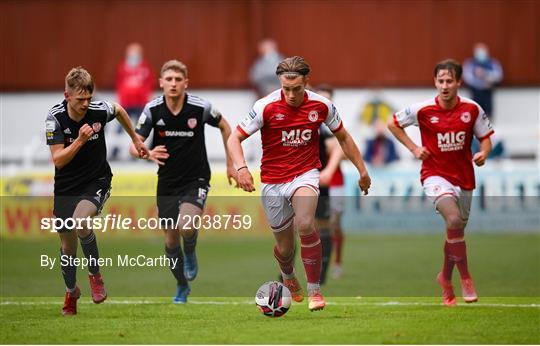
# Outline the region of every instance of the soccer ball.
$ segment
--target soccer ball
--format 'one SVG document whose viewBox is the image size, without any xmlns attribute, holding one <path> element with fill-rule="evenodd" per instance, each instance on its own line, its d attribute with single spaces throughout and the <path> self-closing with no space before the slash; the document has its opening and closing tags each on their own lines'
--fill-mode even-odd
<svg viewBox="0 0 540 346">
<path fill-rule="evenodd" d="M 279 317 L 285 314 L 290 308 L 292 299 L 290 291 L 282 283 L 275 281 L 264 282 L 258 290 L 255 297 L 255 301 L 256 305 L 265 316 L 272 317 Z"/>
</svg>

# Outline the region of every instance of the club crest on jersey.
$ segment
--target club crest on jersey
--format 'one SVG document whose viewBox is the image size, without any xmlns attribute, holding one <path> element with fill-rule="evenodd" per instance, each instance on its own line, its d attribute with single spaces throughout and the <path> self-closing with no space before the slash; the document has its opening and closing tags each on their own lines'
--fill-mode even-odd
<svg viewBox="0 0 540 346">
<path fill-rule="evenodd" d="M 95 123 L 93 123 L 92 126 L 93 131 L 96 133 L 100 131 L 102 127 L 101 123 L 97 122 Z"/>
<path fill-rule="evenodd" d="M 194 129 L 197 125 L 197 119 L 195 118 L 189 118 L 187 122 L 188 126 L 190 129 Z"/>
<path fill-rule="evenodd" d="M 461 120 L 465 123 L 469 123 L 471 120 L 471 114 L 469 112 L 465 112 L 461 114 Z"/>
<path fill-rule="evenodd" d="M 318 119 L 318 112 L 315 110 L 313 110 L 309 112 L 308 119 L 312 122 L 316 122 Z"/>
</svg>

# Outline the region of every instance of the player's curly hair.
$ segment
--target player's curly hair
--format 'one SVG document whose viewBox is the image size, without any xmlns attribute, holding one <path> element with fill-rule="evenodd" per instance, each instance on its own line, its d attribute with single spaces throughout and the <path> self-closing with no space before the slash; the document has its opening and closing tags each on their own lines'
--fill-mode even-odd
<svg viewBox="0 0 540 346">
<path fill-rule="evenodd" d="M 174 71 L 182 73 L 186 79 L 188 77 L 188 73 L 187 66 L 183 63 L 177 60 L 173 60 L 166 61 L 163 65 L 160 72 L 161 76 L 163 76 L 164 72 L 168 70 L 174 70 Z"/>
<path fill-rule="evenodd" d="M 435 78 L 438 74 L 440 70 L 447 70 L 451 72 L 454 76 L 456 80 L 460 81 L 462 74 L 462 67 L 460 63 L 453 59 L 445 59 L 437 64 L 434 69 L 434 76 Z"/>
<path fill-rule="evenodd" d="M 299 76 L 306 76 L 310 73 L 311 69 L 309 64 L 302 57 L 296 56 L 292 56 L 294 57 L 289 57 L 283 60 L 278 66 L 276 70 L 276 74 L 278 77 L 283 75 L 288 79 L 293 79 Z"/>
<path fill-rule="evenodd" d="M 72 68 L 68 73 L 65 78 L 65 87 L 66 91 L 86 91 L 92 94 L 94 90 L 94 83 L 92 77 L 88 71 L 79 65 L 78 67 Z"/>
</svg>

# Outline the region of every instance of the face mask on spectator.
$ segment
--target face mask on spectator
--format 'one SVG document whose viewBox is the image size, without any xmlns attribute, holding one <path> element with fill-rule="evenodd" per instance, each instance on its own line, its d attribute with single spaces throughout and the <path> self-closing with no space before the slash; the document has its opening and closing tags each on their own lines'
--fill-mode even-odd
<svg viewBox="0 0 540 346">
<path fill-rule="evenodd" d="M 142 59 L 140 55 L 138 54 L 129 54 L 126 59 L 128 66 L 133 67 L 139 65 Z"/>
<path fill-rule="evenodd" d="M 489 55 L 487 50 L 483 48 L 477 48 L 476 50 L 475 48 L 474 55 L 475 59 L 481 62 L 484 62 L 488 60 Z"/>
</svg>

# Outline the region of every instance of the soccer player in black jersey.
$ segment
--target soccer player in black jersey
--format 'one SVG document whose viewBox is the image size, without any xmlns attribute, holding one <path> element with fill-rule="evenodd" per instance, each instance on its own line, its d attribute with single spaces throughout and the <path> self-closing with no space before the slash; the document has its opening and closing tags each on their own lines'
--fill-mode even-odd
<svg viewBox="0 0 540 346">
<path fill-rule="evenodd" d="M 227 152 L 226 142 L 231 132 L 229 124 L 209 102 L 185 92 L 188 85 L 187 66 L 176 60 L 170 60 L 162 66 L 159 82 L 164 94 L 146 104 L 136 126 L 136 131 L 141 140 L 145 140 L 153 129 L 153 143 L 155 147 L 150 152 L 149 160 L 156 162 L 159 166 L 158 173 L 157 200 L 159 218 L 173 220 L 175 224 L 167 223 L 161 225 L 165 233 L 165 252 L 167 257 L 171 259 L 171 271 L 177 281 L 177 290 L 173 303 L 186 303 L 190 288 L 188 282 L 194 280 L 198 271 L 197 260 L 195 250 L 198 231 L 193 224 L 193 217 L 202 215 L 209 188 L 210 172 L 205 143 L 204 124 L 220 128 L 227 159 L 227 175 L 230 184 L 232 179 L 236 180 L 236 171 Z M 136 157 L 135 147 L 131 146 L 130 153 Z M 180 242 L 180 235 L 183 239 L 183 252 Z"/>
<path fill-rule="evenodd" d="M 94 84 L 91 76 L 84 68 L 78 67 L 70 70 L 65 79 L 65 100 L 51 108 L 46 118 L 46 141 L 49 146 L 55 168 L 54 201 L 54 216 L 59 219 L 69 219 L 80 220 L 95 216 L 100 212 L 110 192 L 112 173 L 106 158 L 106 147 L 104 135 L 104 128 L 107 123 L 116 117 L 133 140 L 133 144 L 139 156 L 148 157 L 149 151 L 141 140 L 136 135 L 127 113 L 120 105 L 103 101 L 91 101 L 94 89 Z M 103 302 L 107 296 L 98 264 L 99 254 L 95 235 L 88 222 L 77 222 L 75 229 L 57 229 L 61 242 L 61 268 L 66 287 L 65 301 L 62 311 L 63 315 L 75 315 L 77 311 L 77 300 L 80 296 L 80 290 L 76 284 L 76 265 L 70 258 L 76 257 L 78 235 L 84 255 L 89 261 L 89 275 L 92 298 L 95 304 Z"/>
</svg>

